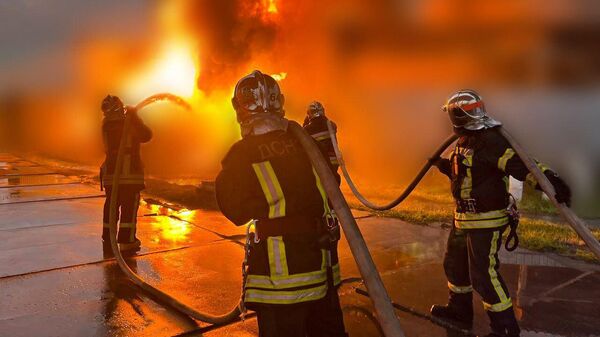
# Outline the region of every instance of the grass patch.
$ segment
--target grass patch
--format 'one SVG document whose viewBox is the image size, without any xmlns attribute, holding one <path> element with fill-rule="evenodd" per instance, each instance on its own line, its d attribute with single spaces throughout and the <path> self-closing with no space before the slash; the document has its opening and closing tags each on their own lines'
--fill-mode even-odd
<svg viewBox="0 0 600 337">
<path fill-rule="evenodd" d="M 526 189 L 519 207 L 523 214 L 518 231 L 521 247 L 534 251 L 543 252 L 550 252 L 578 259 L 597 263 L 595 256 L 588 249 L 585 244 L 571 227 L 556 217 L 557 211 L 549 201 L 542 198 L 541 192 L 531 189 Z M 369 212 L 375 216 L 395 218 L 411 223 L 420 225 L 437 222 L 452 224 L 454 203 L 448 191 L 438 186 L 425 186 L 425 188 L 420 187 L 402 203 L 393 209 L 385 211 L 374 211 L 359 203 L 349 190 L 343 190 L 351 208 Z M 365 197 L 378 204 L 385 204 L 399 195 L 403 189 L 391 187 L 366 192 Z M 600 229 L 592 229 L 592 233 L 600 241 Z"/>
</svg>

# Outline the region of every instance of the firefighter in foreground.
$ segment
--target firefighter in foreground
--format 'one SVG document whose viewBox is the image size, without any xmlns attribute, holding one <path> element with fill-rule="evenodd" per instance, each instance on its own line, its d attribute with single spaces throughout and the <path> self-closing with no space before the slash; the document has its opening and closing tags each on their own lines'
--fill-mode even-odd
<svg viewBox="0 0 600 337">
<path fill-rule="evenodd" d="M 339 165 L 331 138 L 331 137 L 328 127 L 328 121 L 330 121 L 335 132 L 337 132 L 337 125 L 331 121 L 326 117 L 323 105 L 317 101 L 312 101 L 307 108 L 307 115 L 302 126 L 317 142 L 321 151 L 326 159 L 326 160 L 330 161 L 333 172 L 340 185 L 341 181 L 341 178 L 338 172 Z"/>
<path fill-rule="evenodd" d="M 105 247 L 110 250 L 109 221 L 110 201 L 115 167 L 126 113 L 132 115 L 131 127 L 126 143 L 123 168 L 121 173 L 117 205 L 117 220 L 120 221 L 117 240 L 121 251 L 134 251 L 140 248 L 141 242 L 136 236 L 137 211 L 140 199 L 140 191 L 145 189 L 143 164 L 140 153 L 140 144 L 148 142 L 152 137 L 152 132 L 142 121 L 133 107 L 125 107 L 120 99 L 115 96 L 108 95 L 102 102 L 101 108 L 104 114 L 102 126 L 102 134 L 106 157 L 100 169 L 101 186 L 106 190 L 106 198 L 104 206 L 102 239 Z"/>
<path fill-rule="evenodd" d="M 499 266 L 498 251 L 501 246 L 503 232 L 510 227 L 509 239 L 514 235 L 518 221 L 518 214 L 508 192 L 508 181 L 509 177 L 535 184 L 535 180 L 508 142 L 500 133 L 498 129 L 501 123 L 487 116 L 482 98 L 473 90 L 461 90 L 450 97 L 442 110 L 448 113 L 456 132 L 460 137 L 449 159 L 434 158 L 433 161 L 440 171 L 450 178 L 452 194 L 456 202 L 453 227 L 449 235 L 444 261 L 444 268 L 448 280 L 449 294 L 449 301 L 447 305 L 434 305 L 431 309 L 432 315 L 471 326 L 473 320 L 472 293 L 473 289 L 479 293 L 483 300 L 483 304 L 491 322 L 491 332 L 487 337 L 519 336 L 520 332 L 506 284 L 498 272 Z M 557 200 L 569 206 L 571 197 L 570 189 L 558 175 L 545 166 L 538 163 L 539 167 L 554 186 Z"/>
<path fill-rule="evenodd" d="M 235 87 L 232 101 L 241 128 L 242 140 L 234 144 L 222 162 L 222 169 L 216 180 L 216 195 L 222 213 L 236 225 L 241 226 L 254 221 L 255 228 L 249 249 L 247 276 L 245 280 L 243 298 L 247 308 L 257 311 L 260 337 L 346 336 L 337 290 L 340 280 L 337 247 L 339 229 L 330 228 L 328 220 L 330 209 L 325 192 L 315 171 L 297 139 L 288 130 L 283 108 L 284 98 L 277 83 L 273 78 L 258 71 L 254 71 L 240 80 Z"/>
</svg>

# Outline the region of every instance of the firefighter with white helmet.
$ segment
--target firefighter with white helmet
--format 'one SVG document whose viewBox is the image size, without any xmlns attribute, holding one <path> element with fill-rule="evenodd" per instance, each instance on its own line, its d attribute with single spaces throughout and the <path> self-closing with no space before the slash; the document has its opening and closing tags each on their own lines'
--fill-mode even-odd
<svg viewBox="0 0 600 337">
<path fill-rule="evenodd" d="M 310 161 L 299 142 L 287 128 L 288 120 L 284 118 L 284 98 L 276 81 L 270 76 L 257 70 L 239 80 L 235 88 L 232 101 L 241 129 L 242 139 L 233 145 L 222 162 L 222 169 L 216 180 L 216 195 L 221 212 L 237 226 L 254 223 L 256 228 L 247 250 L 248 266 L 244 285 L 243 300 L 246 307 L 257 312 L 260 337 L 346 336 L 337 290 L 340 282 L 337 241 L 330 236 L 325 219 L 330 212 L 330 207 L 321 182 Z"/>
<path fill-rule="evenodd" d="M 448 99 L 443 109 L 449 116 L 455 131 L 460 136 L 449 159 L 434 158 L 433 161 L 440 171 L 450 178 L 452 194 L 456 202 L 453 227 L 449 235 L 444 261 L 444 269 L 448 280 L 449 300 L 447 305 L 434 305 L 431 309 L 432 315 L 470 326 L 473 320 L 472 291 L 477 291 L 482 298 L 484 307 L 490 319 L 491 333 L 487 337 L 518 337 L 520 332 L 507 286 L 499 273 L 498 251 L 501 246 L 503 232 L 510 227 L 509 238 L 516 237 L 516 227 L 518 223 L 518 213 L 508 191 L 509 175 L 521 181 L 526 181 L 537 187 L 533 176 L 508 142 L 497 129 L 502 124 L 488 116 L 481 96 L 472 90 L 465 89 L 457 92 Z M 570 205 L 571 193 L 569 188 L 560 177 L 543 164 L 537 164 L 555 187 L 557 201 Z"/>
</svg>

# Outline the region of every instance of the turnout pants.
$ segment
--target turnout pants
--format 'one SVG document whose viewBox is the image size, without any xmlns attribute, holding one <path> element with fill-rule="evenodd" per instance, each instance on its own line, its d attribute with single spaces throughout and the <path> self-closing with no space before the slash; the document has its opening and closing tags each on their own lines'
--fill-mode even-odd
<svg viewBox="0 0 600 337">
<path fill-rule="evenodd" d="M 498 251 L 501 246 L 502 234 L 507 227 L 499 228 L 467 230 L 453 228 L 450 233 L 447 244 L 447 248 L 444 259 L 444 268 L 448 281 L 448 285 L 451 292 L 459 294 L 471 293 L 473 289 L 479 293 L 483 300 L 484 308 L 487 312 L 497 313 L 506 311 L 512 308 L 512 302 L 506 285 L 498 271 L 500 264 L 498 257 Z"/>
<path fill-rule="evenodd" d="M 136 239 L 137 212 L 139 207 L 140 195 L 140 189 L 138 186 L 128 185 L 120 185 L 119 190 L 117 204 L 117 221 L 119 225 L 117 240 L 120 243 L 133 243 Z M 109 242 L 110 238 L 109 233 L 109 221 L 112 186 L 106 186 L 105 189 L 106 193 L 106 197 L 104 205 L 103 220 L 103 229 L 102 238 L 105 242 Z"/>
<path fill-rule="evenodd" d="M 347 337 L 344 326 L 342 313 L 336 288 L 330 288 L 326 296 L 322 299 L 310 302 L 290 305 L 262 305 L 256 308 L 259 330 L 259 337 Z"/>
</svg>

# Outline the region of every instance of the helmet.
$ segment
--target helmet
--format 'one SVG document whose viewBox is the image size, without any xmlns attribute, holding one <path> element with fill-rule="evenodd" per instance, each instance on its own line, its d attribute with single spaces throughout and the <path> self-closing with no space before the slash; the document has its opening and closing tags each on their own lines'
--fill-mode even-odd
<svg viewBox="0 0 600 337">
<path fill-rule="evenodd" d="M 448 113 L 454 127 L 458 129 L 463 128 L 469 130 L 478 130 L 501 125 L 501 123 L 487 116 L 484 103 L 482 97 L 473 90 L 467 89 L 463 89 L 450 96 L 445 104 L 442 108 L 443 111 Z"/>
<path fill-rule="evenodd" d="M 101 104 L 101 109 L 106 117 L 115 117 L 124 115 L 124 105 L 120 98 L 116 96 L 111 95 L 107 95 L 103 100 Z"/>
<path fill-rule="evenodd" d="M 316 101 L 312 101 L 309 105 L 307 109 L 307 116 L 309 120 L 311 120 L 317 117 L 323 116 L 325 115 L 325 111 L 323 106 L 320 102 Z"/>
<path fill-rule="evenodd" d="M 232 99 L 232 103 L 237 115 L 237 120 L 241 123 L 246 121 L 251 117 L 263 113 L 274 115 L 280 117 L 284 117 L 284 111 L 283 107 L 284 101 L 284 97 L 277 82 L 272 77 L 257 70 L 239 80 L 234 89 L 234 95 Z"/>
</svg>

